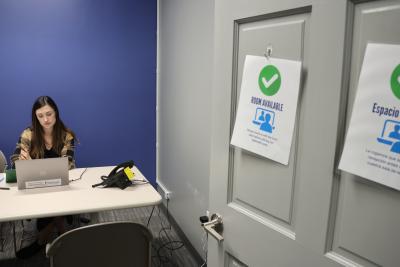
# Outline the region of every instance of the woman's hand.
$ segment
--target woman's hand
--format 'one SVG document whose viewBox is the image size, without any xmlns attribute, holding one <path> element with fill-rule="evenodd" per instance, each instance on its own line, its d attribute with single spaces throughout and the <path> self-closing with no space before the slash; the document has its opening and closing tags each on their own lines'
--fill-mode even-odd
<svg viewBox="0 0 400 267">
<path fill-rule="evenodd" d="M 21 160 L 27 160 L 31 159 L 31 158 L 28 152 L 22 149 L 21 148 L 21 152 L 19 158 Z"/>
</svg>

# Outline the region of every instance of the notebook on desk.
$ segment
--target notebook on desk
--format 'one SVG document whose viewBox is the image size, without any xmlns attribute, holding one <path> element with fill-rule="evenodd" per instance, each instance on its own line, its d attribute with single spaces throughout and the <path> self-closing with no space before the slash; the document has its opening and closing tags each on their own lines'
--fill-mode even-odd
<svg viewBox="0 0 400 267">
<path fill-rule="evenodd" d="M 23 160 L 19 160 L 15 162 L 18 189 L 29 189 L 33 188 L 54 186 L 69 185 L 69 180 L 68 157 L 62 157 L 60 158 L 49 158 L 43 159 Z"/>
</svg>

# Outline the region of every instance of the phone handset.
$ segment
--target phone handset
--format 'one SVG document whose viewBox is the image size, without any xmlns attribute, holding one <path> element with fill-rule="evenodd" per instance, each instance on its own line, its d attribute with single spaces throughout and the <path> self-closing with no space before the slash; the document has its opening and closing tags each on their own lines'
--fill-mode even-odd
<svg viewBox="0 0 400 267">
<path fill-rule="evenodd" d="M 121 172 L 126 168 L 131 168 L 135 165 L 134 164 L 133 160 L 128 160 L 130 161 L 127 161 L 117 165 L 110 173 L 108 176 L 109 177 L 116 175 L 116 174 Z"/>
</svg>

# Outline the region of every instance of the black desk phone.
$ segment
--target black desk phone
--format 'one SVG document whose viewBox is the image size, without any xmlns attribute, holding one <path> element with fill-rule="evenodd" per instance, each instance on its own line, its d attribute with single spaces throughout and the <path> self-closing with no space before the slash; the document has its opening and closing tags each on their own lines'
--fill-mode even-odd
<svg viewBox="0 0 400 267">
<path fill-rule="evenodd" d="M 92 185 L 93 188 L 98 186 L 102 186 L 103 188 L 110 187 L 119 187 L 120 189 L 124 189 L 129 186 L 133 184 L 132 182 L 134 174 L 132 173 L 131 169 L 134 165 L 133 159 L 128 161 L 124 162 L 115 167 L 109 174 L 108 176 L 101 176 L 102 182 Z"/>
</svg>

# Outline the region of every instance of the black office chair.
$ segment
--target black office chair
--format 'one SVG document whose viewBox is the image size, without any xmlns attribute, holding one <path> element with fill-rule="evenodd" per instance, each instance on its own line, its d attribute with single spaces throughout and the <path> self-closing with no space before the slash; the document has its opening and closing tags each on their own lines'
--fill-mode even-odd
<svg viewBox="0 0 400 267">
<path fill-rule="evenodd" d="M 5 156 L 1 150 L 0 151 L 0 173 L 6 172 L 5 171 L 7 167 L 7 161 Z"/>
<path fill-rule="evenodd" d="M 142 267 L 147 267 L 151 266 L 151 248 L 152 234 L 146 227 L 140 224 L 132 222 L 110 222 L 91 225 L 86 226 L 72 230 L 56 238 L 52 243 L 47 245 L 46 250 L 46 254 L 50 259 L 50 263 L 52 267 L 81 267 L 93 266 L 100 267 L 122 267 L 129 266 Z"/>
</svg>

